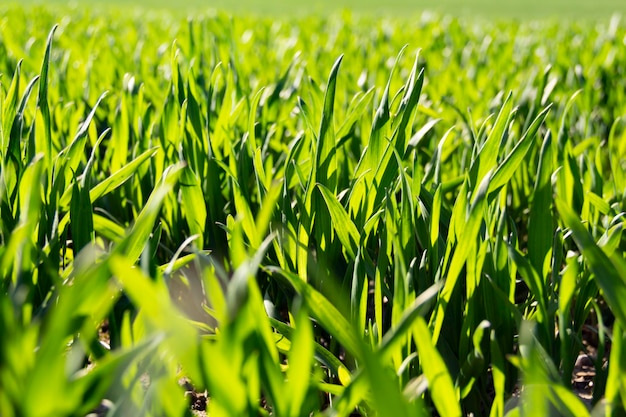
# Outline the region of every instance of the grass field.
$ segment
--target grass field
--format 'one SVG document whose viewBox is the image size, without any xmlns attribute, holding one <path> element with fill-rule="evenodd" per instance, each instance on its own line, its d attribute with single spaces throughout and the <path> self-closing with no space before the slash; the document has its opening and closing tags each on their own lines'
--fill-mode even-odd
<svg viewBox="0 0 626 417">
<path fill-rule="evenodd" d="M 242 14 L 260 14 L 268 16 L 300 16 L 312 13 L 327 14 L 348 10 L 358 14 L 373 15 L 384 15 L 393 17 L 417 15 L 426 10 L 459 16 L 480 16 L 488 18 L 511 19 L 520 19 L 524 20 L 540 18 L 553 19 L 598 19 L 610 17 L 614 13 L 626 14 L 626 3 L 619 0 L 597 0 L 592 2 L 581 0 L 505 0 L 501 1 L 493 0 L 443 0 L 439 1 L 427 0 L 388 0 L 383 2 L 371 0 L 356 1 L 352 0 L 317 0 L 304 3 L 284 0 L 246 0 L 242 1 L 216 0 L 209 1 L 197 0 L 185 0 L 174 4 L 170 1 L 158 0 L 146 2 L 138 1 L 128 2 L 117 0 L 108 1 L 90 0 L 82 0 L 74 4 L 101 7 L 137 5 L 150 9 L 163 9 L 181 13 L 211 9 L 215 9 Z M 64 1 L 51 0 L 46 4 L 69 4 Z M 20 4 L 42 4 L 31 0 L 25 0 Z"/>
<path fill-rule="evenodd" d="M 372 2 L 363 13 L 331 13 L 259 3 L 216 15 L 165 8 L 158 12 L 77 6 L 5 7 L 0 15 L 0 413 L 1 417 L 99 416 L 382 416 L 574 416 L 625 415 L 626 406 L 626 29 L 610 5 L 572 11 L 548 2 L 518 13 L 512 5 L 500 11 L 475 2 L 474 17 L 415 13 L 389 1 L 383 20 Z M 442 9 L 462 14 L 461 7 L 442 2 Z"/>
</svg>

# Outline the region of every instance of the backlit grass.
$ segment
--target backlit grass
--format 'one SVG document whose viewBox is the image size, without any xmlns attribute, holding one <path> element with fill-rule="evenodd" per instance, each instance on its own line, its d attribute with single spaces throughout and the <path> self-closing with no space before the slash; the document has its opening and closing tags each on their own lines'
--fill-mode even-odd
<svg viewBox="0 0 626 417">
<path fill-rule="evenodd" d="M 100 9 L 7 8 L 0 18 L 0 415 L 5 416 L 84 415 L 106 403 L 110 415 L 190 415 L 190 400 L 207 390 L 209 415 L 346 416 L 583 415 L 624 413 L 625 258 L 626 146 L 622 117 L 626 112 L 626 33 L 617 17 L 602 23 L 489 23 L 432 15 L 382 20 L 343 13 L 325 17 L 245 17 L 223 14 L 185 19 L 163 13 L 135 14 Z M 588 399 L 572 391 L 572 376 L 579 353 L 589 354 L 595 369 Z"/>
</svg>

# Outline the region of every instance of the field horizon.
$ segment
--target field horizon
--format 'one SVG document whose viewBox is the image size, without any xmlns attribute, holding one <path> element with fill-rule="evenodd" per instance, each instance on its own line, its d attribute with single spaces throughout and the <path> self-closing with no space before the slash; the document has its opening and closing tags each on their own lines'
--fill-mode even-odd
<svg viewBox="0 0 626 417">
<path fill-rule="evenodd" d="M 69 2 L 58 0 L 43 2 L 39 0 L 26 0 L 20 3 L 14 2 L 9 4 L 25 6 L 50 5 L 61 5 L 79 8 L 90 6 L 96 9 L 127 7 L 172 12 L 176 14 L 184 14 L 211 11 L 218 11 L 243 15 L 254 15 L 284 17 L 288 16 L 325 15 L 346 11 L 359 15 L 393 17 L 409 17 L 427 12 L 467 17 L 481 17 L 489 19 L 541 20 L 550 19 L 585 20 L 606 19 L 615 14 L 626 15 L 626 3 L 613 0 L 599 0 L 592 3 L 580 0 L 569 1 L 561 0 L 553 0 L 543 1 L 539 0 L 498 2 L 491 0 L 445 0 L 438 2 L 430 0 L 390 0 L 382 3 L 371 0 L 360 1 L 348 0 L 319 0 L 310 2 L 305 5 L 279 0 L 260 1 L 248 0 L 234 4 L 227 0 L 215 0 L 210 2 L 199 0 L 186 0 L 176 3 L 176 7 L 172 6 L 172 2 L 160 0 L 150 2 L 143 0 L 130 1 L 76 0 Z"/>
</svg>

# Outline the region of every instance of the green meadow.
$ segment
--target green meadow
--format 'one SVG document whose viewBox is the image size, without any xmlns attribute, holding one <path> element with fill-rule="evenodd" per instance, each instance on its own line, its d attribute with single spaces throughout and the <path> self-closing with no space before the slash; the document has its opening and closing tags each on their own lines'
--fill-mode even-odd
<svg viewBox="0 0 626 417">
<path fill-rule="evenodd" d="M 304 6 L 275 2 L 188 2 L 175 7 L 170 3 L 56 2 L 0 6 L 0 411 L 1 417 L 116 416 L 601 416 L 626 414 L 626 90 L 626 27 L 619 15 L 626 7 L 616 2 L 500 2 L 399 2 L 314 2 Z"/>
</svg>

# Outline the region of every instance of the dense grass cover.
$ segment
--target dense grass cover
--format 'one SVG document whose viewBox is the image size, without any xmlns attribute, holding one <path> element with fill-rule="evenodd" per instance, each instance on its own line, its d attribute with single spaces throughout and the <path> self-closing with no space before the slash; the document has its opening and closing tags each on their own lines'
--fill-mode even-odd
<svg viewBox="0 0 626 417">
<path fill-rule="evenodd" d="M 0 415 L 7 416 L 85 415 L 107 399 L 110 416 L 191 414 L 189 402 L 206 390 L 210 415 L 392 415 L 589 415 L 591 403 L 598 415 L 623 412 L 625 403 L 626 241 L 623 235 L 626 194 L 626 134 L 620 117 L 626 113 L 626 33 L 617 19 L 595 26 L 538 23 L 497 25 L 433 16 L 380 21 L 345 14 L 326 19 L 272 20 L 216 16 L 177 21 L 164 15 L 91 14 L 80 9 L 67 16 L 46 8 L 29 11 L 7 8 L 0 19 Z M 578 352 L 590 352 L 596 370 L 591 399 L 586 403 L 570 389 Z"/>
</svg>

